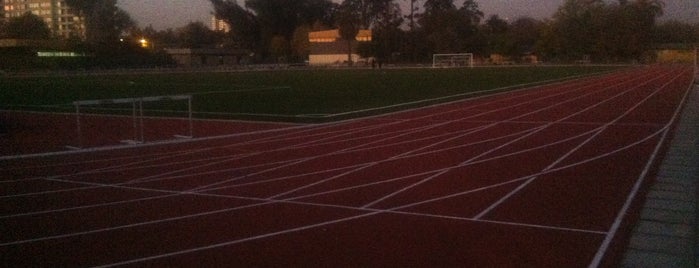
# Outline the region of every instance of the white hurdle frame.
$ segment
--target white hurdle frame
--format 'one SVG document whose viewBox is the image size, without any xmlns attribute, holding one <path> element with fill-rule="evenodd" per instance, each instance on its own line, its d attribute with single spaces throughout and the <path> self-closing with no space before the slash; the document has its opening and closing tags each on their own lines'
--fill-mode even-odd
<svg viewBox="0 0 699 268">
<path fill-rule="evenodd" d="M 133 131 L 133 140 L 126 140 L 121 142 L 130 143 L 145 143 L 144 130 L 144 120 L 143 103 L 170 100 L 175 101 L 182 100 L 186 100 L 188 108 L 187 114 L 188 126 L 188 135 L 175 135 L 175 138 L 193 138 L 193 122 L 192 99 L 192 95 L 172 95 L 168 96 L 160 96 L 133 98 L 108 99 L 75 101 L 72 103 L 75 107 L 76 119 L 77 147 L 73 146 L 68 146 L 68 148 L 75 149 L 83 149 L 83 144 L 81 112 L 80 106 L 91 106 L 107 104 L 132 104 L 132 118 L 134 130 Z"/>
</svg>

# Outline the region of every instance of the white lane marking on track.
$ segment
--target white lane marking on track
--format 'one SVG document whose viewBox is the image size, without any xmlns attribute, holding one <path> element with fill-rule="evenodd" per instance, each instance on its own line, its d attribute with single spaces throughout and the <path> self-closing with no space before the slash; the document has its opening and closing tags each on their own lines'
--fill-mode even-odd
<svg viewBox="0 0 699 268">
<path fill-rule="evenodd" d="M 693 80 L 675 111 L 673 115 L 665 127 L 661 137 L 656 146 L 653 152 L 646 163 L 646 166 L 637 179 L 625 202 L 619 211 L 613 223 L 599 248 L 589 266 L 591 268 L 595 268 L 600 266 L 604 257 L 621 225 L 621 224 L 638 193 L 642 185 L 661 149 L 664 143 L 665 145 L 668 134 L 671 129 L 672 124 L 678 120 L 682 108 L 687 102 L 688 97 L 691 91 L 692 85 L 694 81 Z"/>
<path fill-rule="evenodd" d="M 610 126 L 624 118 L 629 114 L 663 89 L 668 86 L 674 81 L 681 77 L 682 73 L 665 84 L 661 86 L 646 97 L 634 105 L 625 112 L 613 120 L 601 127 L 601 129 L 573 149 L 562 156 L 543 170 L 546 171 L 553 168 L 575 152 L 594 139 Z M 515 189 L 478 214 L 475 218 L 480 219 L 498 207 L 517 193 L 534 181 L 540 177 L 532 177 Z"/>
<path fill-rule="evenodd" d="M 451 123 L 461 121 L 472 118 L 508 109 L 514 107 L 520 106 L 553 97 L 570 93 L 569 91 L 564 91 L 556 94 L 543 96 L 539 98 L 527 100 L 518 104 L 496 109 L 459 119 L 447 121 L 447 123 Z M 466 134 L 441 141 L 415 150 L 392 157 L 388 160 L 404 156 L 444 143 L 473 133 L 466 133 Z M 297 188 L 293 190 L 281 193 L 271 197 L 274 198 L 289 194 L 294 192 L 339 178 L 340 176 L 336 176 L 325 180 L 321 181 Z M 498 125 L 503 122 L 498 121 L 487 125 L 481 129 L 484 129 Z M 571 91 L 577 91 L 593 86 L 591 85 L 582 85 L 582 86 Z M 555 106 L 557 105 L 548 106 L 527 114 L 532 114 Z M 370 166 L 357 168 L 357 171 L 376 165 L 378 162 Z M 214 185 L 206 185 L 199 188 L 204 189 L 210 186 L 214 186 L 222 183 L 218 183 Z M 433 126 L 436 127 L 446 125 L 446 123 L 438 123 Z M 515 119 L 525 116 L 526 115 L 521 115 L 514 118 Z M 221 182 L 226 184 L 226 181 Z"/>
</svg>

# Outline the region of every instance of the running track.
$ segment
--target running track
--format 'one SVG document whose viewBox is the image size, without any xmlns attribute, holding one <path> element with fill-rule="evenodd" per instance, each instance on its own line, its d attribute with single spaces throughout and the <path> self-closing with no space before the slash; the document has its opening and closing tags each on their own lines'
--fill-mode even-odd
<svg viewBox="0 0 699 268">
<path fill-rule="evenodd" d="M 575 267 L 615 266 L 645 187 L 649 182 L 671 136 L 672 127 L 694 77 L 691 69 L 684 67 L 656 66 L 625 70 L 611 74 L 374 117 L 320 125 L 303 125 L 175 144 L 0 160 L 0 254 L 3 266 L 153 266 L 326 267 L 346 266 Z"/>
</svg>

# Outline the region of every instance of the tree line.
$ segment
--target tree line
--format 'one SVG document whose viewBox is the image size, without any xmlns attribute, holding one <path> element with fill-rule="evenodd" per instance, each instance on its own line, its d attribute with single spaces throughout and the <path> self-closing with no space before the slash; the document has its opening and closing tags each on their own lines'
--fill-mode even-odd
<svg viewBox="0 0 699 268">
<path fill-rule="evenodd" d="M 459 6 L 455 0 L 344 0 L 339 3 L 328 0 L 244 0 L 209 0 L 213 6 L 215 15 L 229 24 L 232 30 L 228 33 L 214 32 L 201 22 L 192 22 L 180 28 L 158 31 L 150 27 L 138 28 L 126 12 L 116 6 L 116 0 L 66 0 L 67 4 L 84 19 L 86 29 L 83 38 L 73 38 L 69 43 L 70 49 L 81 50 L 109 58 L 124 58 L 122 54 L 130 54 L 157 53 L 152 47 L 145 51 L 129 40 L 148 38 L 158 47 L 205 48 L 225 48 L 249 50 L 258 62 L 300 62 L 308 58 L 309 48 L 308 32 L 338 28 L 343 39 L 350 43 L 360 29 L 372 29 L 373 42 L 360 45 L 358 49 L 363 56 L 372 56 L 384 61 L 405 62 L 425 62 L 430 60 L 432 54 L 470 52 L 484 58 L 497 54 L 518 61 L 523 55 L 534 54 L 547 62 L 568 62 L 583 59 L 599 62 L 623 62 L 651 60 L 650 50 L 661 43 L 699 43 L 699 26 L 676 21 L 657 22 L 663 12 L 664 2 L 657 0 L 567 0 L 552 17 L 543 20 L 524 17 L 511 20 L 494 15 L 486 18 L 475 0 L 465 0 Z M 0 23 L 0 38 L 51 39 L 49 29 L 39 17 L 28 14 Z M 408 10 L 402 10 L 400 6 L 409 6 Z"/>
<path fill-rule="evenodd" d="M 214 7 L 216 16 L 228 22 L 233 28 L 229 38 L 236 46 L 253 50 L 263 57 L 275 59 L 293 59 L 304 58 L 308 46 L 306 38 L 308 31 L 337 28 L 345 40 L 351 42 L 358 29 L 373 29 L 373 41 L 369 47 L 360 48 L 360 53 L 382 59 L 407 62 L 427 62 L 434 53 L 447 53 L 470 52 L 485 58 L 492 54 L 497 54 L 517 60 L 523 55 L 534 54 L 548 61 L 568 62 L 585 58 L 598 62 L 621 62 L 651 60 L 652 56 L 647 52 L 657 44 L 666 42 L 689 43 L 699 42 L 699 26 L 673 21 L 660 24 L 656 21 L 663 13 L 664 2 L 657 0 L 619 0 L 615 2 L 600 0 L 567 0 L 551 18 L 542 20 L 524 17 L 511 21 L 495 15 L 485 18 L 476 1 L 466 0 L 459 6 L 452 0 L 345 0 L 338 4 L 328 0 L 246 0 L 242 6 L 236 0 L 210 0 Z M 401 10 L 401 1 L 410 6 L 409 11 Z"/>
</svg>

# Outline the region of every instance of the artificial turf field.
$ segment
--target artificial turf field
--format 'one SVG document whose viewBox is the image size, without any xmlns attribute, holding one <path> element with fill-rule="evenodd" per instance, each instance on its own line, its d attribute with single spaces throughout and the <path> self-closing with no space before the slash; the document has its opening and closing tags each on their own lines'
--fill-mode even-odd
<svg viewBox="0 0 699 268">
<path fill-rule="evenodd" d="M 540 67 L 502 67 L 459 69 L 385 69 L 381 70 L 359 69 L 352 70 L 342 69 L 249 71 L 233 72 L 100 75 L 85 75 L 0 78 L 0 109 L 11 110 L 33 110 L 55 112 L 70 112 L 74 110 L 72 102 L 80 100 L 90 100 L 157 96 L 179 94 L 193 95 L 193 108 L 196 117 L 203 118 L 246 119 L 302 122 L 320 119 L 326 121 L 356 117 L 465 98 L 478 94 L 515 89 L 525 85 L 605 72 L 620 68 L 616 66 L 584 66 Z M 169 115 L 162 110 L 174 110 L 180 113 L 168 113 L 177 116 L 182 116 L 187 107 L 181 102 L 153 104 L 146 108 L 152 115 Z M 107 113 L 128 113 L 129 106 L 113 107 L 87 107 L 88 108 L 110 108 Z"/>
</svg>

